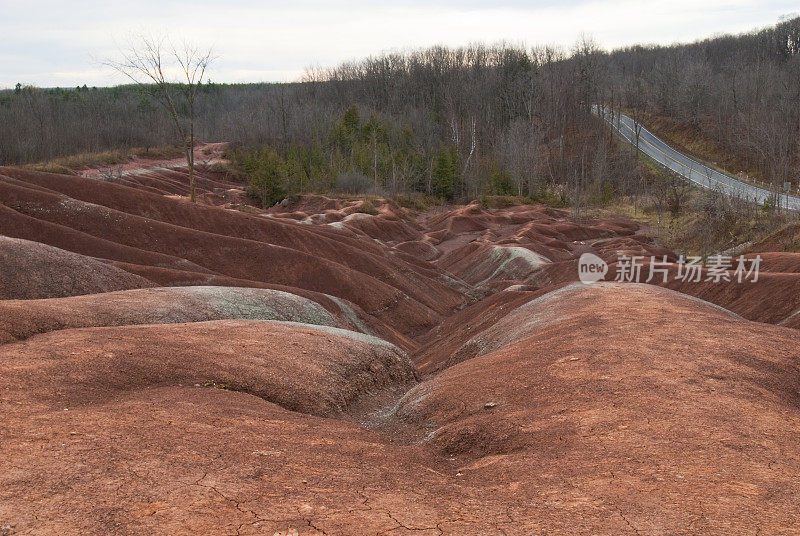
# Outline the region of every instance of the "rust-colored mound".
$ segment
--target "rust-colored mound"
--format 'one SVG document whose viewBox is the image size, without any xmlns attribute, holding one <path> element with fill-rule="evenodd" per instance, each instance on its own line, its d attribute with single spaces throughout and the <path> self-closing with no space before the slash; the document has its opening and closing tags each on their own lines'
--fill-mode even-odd
<svg viewBox="0 0 800 536">
<path fill-rule="evenodd" d="M 0 344 L 59 329 L 145 324 L 180 323 L 227 319 L 250 319 L 289 321 L 355 330 L 355 325 L 340 312 L 337 318 L 320 305 L 309 299 L 285 292 L 267 289 L 219 287 L 182 287 L 133 290 L 66 298 L 35 300 L 0 300 Z M 360 323 L 357 315 L 354 323 Z"/>
<path fill-rule="evenodd" d="M 413 241 L 401 242 L 394 247 L 399 251 L 426 261 L 431 261 L 436 259 L 440 254 L 440 253 L 433 244 L 428 241 L 422 240 L 411 240 Z"/>
<path fill-rule="evenodd" d="M 800 485 L 794 477 L 800 467 L 795 438 L 799 432 L 800 335 L 791 330 L 744 321 L 723 310 L 667 290 L 644 285 L 599 284 L 591 287 L 573 285 L 521 307 L 484 335 L 484 347 L 472 358 L 452 367 L 411 390 L 400 403 L 393 419 L 416 432 L 408 437 L 449 458 L 464 482 L 492 489 L 513 485 L 517 495 L 531 497 L 531 509 L 550 513 L 552 503 L 573 505 L 570 517 L 586 533 L 693 534 L 790 533 L 800 522 Z M 601 528 L 596 508 L 608 508 L 607 517 L 623 520 L 627 527 L 611 533 Z"/>
<path fill-rule="evenodd" d="M 683 267 L 680 274 L 675 255 L 646 244 L 636 247 L 634 242 L 626 242 L 624 248 L 616 249 L 624 244 L 617 240 L 594 245 L 590 251 L 598 255 L 609 263 L 609 272 L 605 277 L 605 281 L 612 281 L 620 277 L 637 282 L 646 283 L 650 277 L 650 260 L 653 256 L 660 264 L 666 255 L 668 265 L 659 264 L 655 269 L 667 269 L 666 282 L 662 273 L 654 273 L 650 284 L 663 286 L 720 306 L 750 320 L 791 327 L 798 327 L 800 320 L 800 273 L 795 272 L 796 254 L 762 254 L 763 261 L 757 278 L 753 275 L 745 275 L 755 254 L 746 256 L 745 272 L 739 275 L 735 271 L 738 265 L 738 258 L 732 259 L 730 269 L 722 276 L 717 277 L 710 273 L 706 265 L 700 269 L 699 281 L 695 275 L 687 278 L 687 269 Z M 524 281 L 534 287 L 544 289 L 578 280 L 578 259 L 545 265 Z M 621 275 L 619 259 L 623 256 L 639 256 L 637 263 L 640 269 L 637 276 L 627 270 Z"/>
<path fill-rule="evenodd" d="M 437 265 L 457 275 L 463 280 L 475 286 L 486 286 L 499 280 L 521 281 L 551 261 L 540 254 L 520 246 L 506 246 L 481 244 L 473 242 L 469 245 L 452 252 L 440 260 Z"/>
<path fill-rule="evenodd" d="M 708 262 L 695 274 L 687 276 L 687 268 L 682 268 L 679 276 L 679 265 L 674 263 L 661 264 L 655 269 L 667 269 L 666 282 L 662 273 L 654 273 L 650 283 L 666 287 L 720 306 L 750 320 L 793 327 L 800 307 L 800 274 L 769 271 L 784 269 L 793 259 L 780 256 L 765 256 L 766 269 L 760 269 L 757 277 L 753 274 L 747 274 L 750 264 L 744 264 L 744 272 L 737 274 L 738 259 L 732 259 L 729 269 L 716 276 L 709 271 Z M 577 260 L 546 272 L 547 278 L 538 273 L 531 280 L 541 283 L 549 283 L 557 277 L 575 281 L 578 271 Z M 636 261 L 642 266 L 637 276 L 626 269 L 623 275 L 627 279 L 632 277 L 633 281 L 645 283 L 650 279 L 650 254 Z M 615 252 L 607 251 L 602 254 L 610 261 L 609 272 L 605 277 L 606 281 L 618 278 L 620 271 L 619 257 Z M 660 263 L 662 256 L 656 254 L 656 261 Z"/>
<path fill-rule="evenodd" d="M 310 224 L 325 224 L 330 227 L 348 231 L 356 236 L 366 236 L 386 244 L 396 244 L 404 240 L 413 240 L 421 237 L 421 228 L 415 221 L 415 212 L 398 207 L 393 201 L 381 198 L 365 200 L 361 199 L 352 200 L 335 199 L 315 194 L 298 195 L 293 201 L 286 200 L 268 210 L 268 214 L 275 217 L 295 219 Z"/>
<path fill-rule="evenodd" d="M 180 196 L 186 198 L 190 197 L 190 191 L 188 177 L 188 170 L 185 166 L 181 168 L 168 169 L 164 168 L 149 169 L 145 171 L 134 171 L 128 172 L 119 178 L 115 183 L 134 187 L 141 190 L 168 196 Z M 224 174 L 211 171 L 202 166 L 198 166 L 196 173 L 196 194 L 199 201 L 205 204 L 224 206 L 247 204 L 247 198 L 244 190 L 246 185 L 228 180 Z"/>
<path fill-rule="evenodd" d="M 765 253 L 759 283 L 674 283 L 676 265 L 669 266 L 670 289 L 635 283 L 576 284 L 580 255 L 593 252 L 610 264 L 608 278 L 616 276 L 623 254 L 676 258 L 631 221 L 615 217 L 589 222 L 573 220 L 571 213 L 538 205 L 488 209 L 476 203 L 418 213 L 381 198 L 347 199 L 313 195 L 293 197 L 267 211 L 242 206 L 244 187 L 201 165 L 197 168 L 199 203 L 186 202 L 187 175 L 184 169 L 126 169 L 104 180 L 0 168 L 0 232 L 0 260 L 6 269 L 0 282 L 0 532 L 0 536 L 23 534 L 439 535 L 532 534 L 789 534 L 800 524 L 800 456 L 795 445 L 800 429 L 800 333 L 744 319 L 800 327 L 800 269 L 796 254 Z"/>
<path fill-rule="evenodd" d="M 800 273 L 800 253 L 784 252 L 763 252 L 759 253 L 752 253 L 744 256 L 749 259 L 755 259 L 757 256 L 761 258 L 760 265 L 760 270 L 764 271 L 780 273 Z"/>
<path fill-rule="evenodd" d="M 107 292 L 116 290 L 152 287 L 153 283 L 146 279 L 88 257 L 39 243 L 0 235 L 0 300 L 13 299 L 31 299 L 72 296 Z"/>
<path fill-rule="evenodd" d="M 222 320 L 196 323 L 109 327 L 60 330 L 0 346 L 0 369 L 7 381 L 16 383 L 17 387 L 5 391 L 6 401 L 35 408 L 57 408 L 108 402 L 121 393 L 158 387 L 202 384 L 207 383 L 251 394 L 289 409 L 317 415 L 337 415 L 379 391 L 407 386 L 415 381 L 414 371 L 406 355 L 396 347 L 378 338 L 342 329 L 289 322 L 245 320 Z"/>
<path fill-rule="evenodd" d="M 112 265 L 119 266 L 129 272 L 140 275 L 160 285 L 169 286 L 224 286 L 275 290 L 306 298 L 321 305 L 340 322 L 340 327 L 345 327 L 382 338 L 407 350 L 415 348 L 415 343 L 395 328 L 385 324 L 373 316 L 366 313 L 356 304 L 331 295 L 288 286 L 263 283 L 256 281 L 193 272 L 115 262 Z"/>
<path fill-rule="evenodd" d="M 507 339 L 498 349 L 453 366 L 412 389 L 393 412 L 363 413 L 370 392 L 413 386 L 413 371 L 400 353 L 374 339 L 354 341 L 348 332 L 287 323 L 247 321 L 64 330 L 0 347 L 0 372 L 6 381 L 0 400 L 7 412 L 0 424 L 0 519 L 15 532 L 65 533 L 192 534 L 380 534 L 649 534 L 790 533 L 799 521 L 796 509 L 800 488 L 794 476 L 800 467 L 794 444 L 800 425 L 797 413 L 800 356 L 796 331 L 755 324 L 669 290 L 643 285 L 600 284 L 590 287 L 577 285 L 540 297 L 529 307 L 530 323 Z M 360 419 L 414 445 L 400 446 L 353 423 L 288 412 L 285 408 Z"/>
<path fill-rule="evenodd" d="M 445 534 L 474 535 L 492 533 L 518 534 L 534 513 L 523 503 L 511 508 L 503 502 L 510 492 L 486 493 L 481 489 L 462 485 L 452 472 L 435 470 L 421 462 L 412 449 L 387 445 L 380 437 L 351 423 L 302 415 L 246 394 L 211 388 L 165 387 L 123 393 L 108 404 L 86 405 L 26 416 L 14 411 L 0 422 L 3 437 L 15 440 L 0 442 L 0 522 L 8 533 L 127 535 L 310 535 Z M 574 520 L 554 516 L 546 523 L 530 524 L 570 532 Z M 625 530 L 623 521 L 610 518 L 602 524 L 610 530 Z M 553 504 L 553 512 L 569 512 L 570 506 Z"/>
<path fill-rule="evenodd" d="M 547 292 L 546 290 L 533 291 L 508 289 L 483 299 L 451 316 L 420 339 L 422 346 L 413 353 L 413 361 L 422 374 L 436 373 L 458 362 L 457 358 L 458 352 L 471 338 L 485 331 L 522 305 Z"/>
<path fill-rule="evenodd" d="M 707 271 L 703 270 L 701 282 L 681 281 L 671 277 L 665 286 L 722 306 L 750 320 L 775 324 L 783 323 L 800 308 L 800 274 L 776 273 L 760 273 L 757 282 L 748 281 L 738 282 L 732 271 L 729 275 L 732 281 L 707 281 Z"/>
<path fill-rule="evenodd" d="M 0 167 L 0 223 L 7 234 L 53 245 L 83 254 L 129 264 L 244 279 L 299 288 L 333 295 L 352 302 L 382 320 L 395 317 L 394 328 L 405 335 L 416 334 L 426 330 L 463 301 L 463 296 L 446 279 L 430 275 L 431 266 L 424 270 L 397 257 L 367 236 L 352 236 L 327 226 L 305 225 L 189 203 L 122 185 L 78 177 L 39 173 Z"/>
<path fill-rule="evenodd" d="M 571 221 L 569 213 L 541 206 L 518 206 L 494 210 L 485 210 L 476 203 L 427 218 L 426 226 L 432 230 L 424 235 L 429 242 L 435 245 L 441 256 L 434 257 L 436 266 L 446 270 L 458 278 L 476 287 L 479 292 L 485 294 L 522 284 L 539 289 L 577 279 L 577 268 L 570 271 L 565 263 L 577 260 L 581 254 L 590 252 L 612 261 L 625 252 L 640 254 L 667 255 L 671 259 L 675 258 L 673 253 L 658 247 L 648 237 L 636 234 L 640 229 L 637 223 L 619 219 L 603 220 L 582 224 Z"/>
<path fill-rule="evenodd" d="M 445 282 L 450 287 L 473 296 L 487 295 L 517 284 L 540 288 L 577 279 L 577 273 L 568 273 L 560 268 L 550 269 L 550 265 L 576 260 L 582 253 L 593 252 L 612 262 L 621 254 L 666 255 L 673 261 L 676 257 L 671 251 L 657 247 L 650 238 L 641 234 L 637 223 L 619 217 L 582 224 L 571 221 L 569 212 L 538 205 L 523 205 L 491 210 L 474 203 L 463 207 L 437 207 L 430 213 L 419 214 L 399 207 L 390 200 L 378 198 L 369 201 L 370 213 L 365 213 L 366 201 L 334 199 L 319 195 L 304 195 L 270 208 L 269 214 L 274 217 L 301 221 L 315 228 L 333 227 L 347 232 L 348 237 L 370 237 L 422 275 Z"/>
</svg>

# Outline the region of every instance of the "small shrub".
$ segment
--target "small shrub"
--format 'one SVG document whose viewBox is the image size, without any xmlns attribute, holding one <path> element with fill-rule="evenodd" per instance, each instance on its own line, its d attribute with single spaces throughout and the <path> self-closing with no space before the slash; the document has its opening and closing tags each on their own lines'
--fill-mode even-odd
<svg viewBox="0 0 800 536">
<path fill-rule="evenodd" d="M 241 156 L 244 151 L 245 147 L 242 143 L 237 141 L 228 143 L 222 153 L 222 157 L 227 160 L 234 162 Z"/>
<path fill-rule="evenodd" d="M 342 173 L 336 178 L 335 185 L 335 189 L 339 192 L 354 195 L 375 193 L 376 189 L 372 179 L 362 174 L 355 172 Z"/>
<path fill-rule="evenodd" d="M 510 173 L 507 170 L 497 169 L 491 175 L 493 190 L 497 196 L 512 196 L 516 190 L 512 182 Z"/>
<path fill-rule="evenodd" d="M 432 206 L 436 205 L 436 201 L 432 197 L 419 193 L 413 193 L 411 194 L 398 194 L 393 197 L 393 201 L 400 207 L 417 211 L 422 211 L 426 210 Z"/>
<path fill-rule="evenodd" d="M 224 179 L 229 181 L 243 183 L 248 181 L 248 177 L 247 173 L 239 169 L 228 163 L 222 162 L 217 162 L 207 165 L 207 170 L 212 173 L 220 174 L 224 175 Z"/>
<path fill-rule="evenodd" d="M 362 213 L 372 215 L 377 215 L 378 213 L 377 209 L 374 204 L 373 199 L 367 198 L 362 201 L 362 203 L 353 211 L 357 213 Z"/>
<path fill-rule="evenodd" d="M 484 195 L 479 198 L 479 203 L 483 208 L 492 209 L 505 208 L 524 204 L 528 204 L 532 201 L 528 198 L 509 195 Z"/>
<path fill-rule="evenodd" d="M 533 203 L 538 203 L 555 208 L 566 208 L 570 206 L 571 202 L 566 189 L 561 185 L 551 186 L 542 181 L 539 189 L 532 192 L 529 200 Z"/>
</svg>

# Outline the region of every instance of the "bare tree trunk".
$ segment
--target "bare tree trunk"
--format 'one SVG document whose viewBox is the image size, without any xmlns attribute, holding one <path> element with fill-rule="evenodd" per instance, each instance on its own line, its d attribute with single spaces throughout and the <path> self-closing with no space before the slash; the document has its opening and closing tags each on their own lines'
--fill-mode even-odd
<svg viewBox="0 0 800 536">
<path fill-rule="evenodd" d="M 465 177 L 469 167 L 471 159 L 474 153 L 476 146 L 476 122 L 474 116 L 471 119 L 471 139 L 470 148 L 462 173 L 462 177 Z"/>
<path fill-rule="evenodd" d="M 210 51 L 202 52 L 197 48 L 185 42 L 180 50 L 170 44 L 172 60 L 180 67 L 182 80 L 171 82 L 167 77 L 169 55 L 164 53 L 164 38 L 158 39 L 142 36 L 139 43 L 132 45 L 128 51 L 122 53 L 123 59 L 119 61 L 107 61 L 106 64 L 114 68 L 140 86 L 145 87 L 149 84 L 154 84 L 158 87 L 162 105 L 168 111 L 180 143 L 185 149 L 189 178 L 190 200 L 196 202 L 196 190 L 194 168 L 195 121 L 195 106 L 196 90 L 202 83 L 206 71 L 213 59 Z M 177 86 L 189 109 L 188 139 L 169 86 Z"/>
</svg>

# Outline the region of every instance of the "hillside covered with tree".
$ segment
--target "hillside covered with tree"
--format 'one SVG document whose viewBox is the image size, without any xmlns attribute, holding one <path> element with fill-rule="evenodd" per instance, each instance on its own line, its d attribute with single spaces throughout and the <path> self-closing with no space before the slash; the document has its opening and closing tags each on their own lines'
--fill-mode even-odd
<svg viewBox="0 0 800 536">
<path fill-rule="evenodd" d="M 688 129 L 714 144 L 718 153 L 735 155 L 734 164 L 777 186 L 794 179 L 798 164 L 798 133 L 800 125 L 800 19 L 796 18 L 766 29 L 673 46 L 640 46 L 605 52 L 586 39 L 567 51 L 549 47 L 527 49 L 506 45 L 476 45 L 454 49 L 442 47 L 372 57 L 326 70 L 308 70 L 302 82 L 287 84 L 203 84 L 198 91 L 198 135 L 205 140 L 231 141 L 233 162 L 251 176 L 265 203 L 289 192 L 343 190 L 426 193 L 443 198 L 473 198 L 485 194 L 570 196 L 574 204 L 637 191 L 646 179 L 639 164 L 591 111 L 591 104 L 601 102 L 629 111 L 643 121 L 659 119 L 674 128 Z M 21 86 L 0 94 L 0 164 L 24 164 L 82 152 L 163 145 L 174 141 L 174 130 L 151 88 L 124 86 L 106 88 L 43 89 Z"/>
</svg>

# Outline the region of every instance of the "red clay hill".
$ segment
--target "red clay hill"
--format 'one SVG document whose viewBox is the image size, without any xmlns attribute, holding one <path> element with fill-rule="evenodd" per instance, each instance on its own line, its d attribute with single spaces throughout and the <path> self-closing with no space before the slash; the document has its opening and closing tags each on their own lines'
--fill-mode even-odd
<svg viewBox="0 0 800 536">
<path fill-rule="evenodd" d="M 246 206 L 243 185 L 210 167 L 199 172 L 200 203 L 188 203 L 185 169 L 157 166 L 80 177 L 0 167 L 0 535 L 156 535 L 199 534 L 262 535 L 796 534 L 800 521 L 800 331 L 800 256 L 756 248 L 763 258 L 758 282 L 735 283 L 693 282 L 578 282 L 578 257 L 590 252 L 609 263 L 611 280 L 628 255 L 663 258 L 670 276 L 679 270 L 677 255 L 658 246 L 637 224 L 621 217 L 577 224 L 566 211 L 536 205 L 488 210 L 476 204 L 417 212 L 383 199 L 351 200 L 314 195 L 299 196 L 265 211 Z"/>
</svg>

